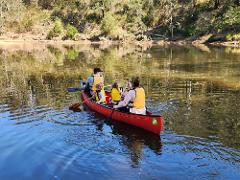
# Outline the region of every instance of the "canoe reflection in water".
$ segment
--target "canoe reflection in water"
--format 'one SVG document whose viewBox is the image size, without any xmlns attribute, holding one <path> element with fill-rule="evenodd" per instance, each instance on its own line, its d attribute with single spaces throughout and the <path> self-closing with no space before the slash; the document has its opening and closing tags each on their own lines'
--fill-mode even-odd
<svg viewBox="0 0 240 180">
<path fill-rule="evenodd" d="M 122 141 L 119 143 L 127 147 L 127 148 L 130 152 L 131 156 L 130 158 L 132 162 L 132 166 L 134 167 L 138 167 L 140 161 L 141 161 L 143 154 L 144 148 L 148 147 L 149 148 L 155 153 L 159 155 L 161 155 L 162 151 L 162 147 L 161 138 L 160 136 L 149 132 L 142 129 L 116 121 L 113 120 L 105 122 L 102 116 L 96 113 L 94 116 L 95 121 L 94 122 L 96 125 L 97 130 L 102 131 L 103 131 L 104 124 L 107 124 L 107 126 L 111 127 L 111 133 L 117 136 L 121 136 L 120 140 Z"/>
<path fill-rule="evenodd" d="M 125 138 L 122 139 L 122 143 L 128 147 L 128 148 L 131 152 L 131 159 L 133 163 L 133 167 L 138 166 L 139 162 L 142 158 L 142 157 L 144 146 L 148 147 L 156 153 L 161 155 L 161 149 L 162 147 L 161 140 L 160 136 L 141 129 L 136 127 L 124 124 L 116 121 L 112 121 L 111 123 L 113 128 L 112 129 L 112 133 L 118 135 L 123 135 Z"/>
</svg>

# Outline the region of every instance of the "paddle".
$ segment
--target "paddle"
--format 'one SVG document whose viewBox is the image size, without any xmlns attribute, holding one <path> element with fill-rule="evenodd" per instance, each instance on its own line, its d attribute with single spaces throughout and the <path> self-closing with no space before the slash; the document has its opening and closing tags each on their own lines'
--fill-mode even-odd
<svg viewBox="0 0 240 180">
<path fill-rule="evenodd" d="M 84 90 L 84 88 L 70 87 L 68 89 L 67 87 L 67 92 L 71 93 L 74 92 L 78 92 Z M 109 87 L 112 85 L 107 85 L 105 86 L 104 87 L 104 88 Z"/>
<path fill-rule="evenodd" d="M 69 87 L 68 89 L 67 87 L 67 92 L 77 92 L 83 90 L 85 88 L 79 88 L 73 87 Z"/>
<path fill-rule="evenodd" d="M 85 102 L 94 98 L 94 96 L 91 97 L 86 99 L 80 104 L 81 103 L 75 103 L 69 106 L 69 110 L 73 110 L 74 112 L 78 112 L 82 111 L 81 104 L 82 106 Z"/>
</svg>

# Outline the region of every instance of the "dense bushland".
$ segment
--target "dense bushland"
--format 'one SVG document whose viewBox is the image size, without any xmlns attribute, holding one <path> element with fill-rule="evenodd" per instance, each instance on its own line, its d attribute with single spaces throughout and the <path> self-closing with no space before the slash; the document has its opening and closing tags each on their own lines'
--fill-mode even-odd
<svg viewBox="0 0 240 180">
<path fill-rule="evenodd" d="M 76 36 L 80 33 L 86 34 L 90 38 L 95 39 L 101 36 L 116 40 L 135 39 L 141 40 L 145 38 L 157 38 L 168 37 L 172 38 L 179 37 L 195 37 L 210 33 L 217 34 L 222 34 L 226 40 L 239 40 L 240 26 L 240 4 L 239 0 L 120 0 L 30 0 L 0 0 L 0 33 L 3 34 L 7 32 L 21 33 L 32 32 L 39 28 L 47 27 L 47 33 L 45 38 L 50 39 L 56 38 L 65 39 L 76 39 Z"/>
</svg>

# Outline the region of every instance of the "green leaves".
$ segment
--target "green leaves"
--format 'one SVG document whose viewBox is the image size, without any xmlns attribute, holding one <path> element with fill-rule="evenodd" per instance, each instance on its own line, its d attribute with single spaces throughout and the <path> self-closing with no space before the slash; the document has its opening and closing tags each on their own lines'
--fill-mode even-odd
<svg viewBox="0 0 240 180">
<path fill-rule="evenodd" d="M 236 8 L 231 7 L 230 8 L 224 15 L 223 20 L 225 25 L 240 25 L 240 7 L 234 7 Z"/>
<path fill-rule="evenodd" d="M 52 38 L 60 36 L 63 32 L 64 30 L 64 28 L 60 19 L 57 19 L 56 21 L 55 19 L 54 26 L 49 32 L 47 36 L 47 39 L 52 39 Z"/>
<path fill-rule="evenodd" d="M 116 19 L 113 14 L 109 13 L 106 13 L 102 21 L 102 23 L 101 27 L 104 33 L 109 34 L 110 34 L 115 31 L 117 30 L 117 25 L 116 21 L 117 23 Z"/>
<path fill-rule="evenodd" d="M 72 39 L 74 39 L 75 36 L 78 32 L 78 30 L 73 26 L 69 24 L 66 26 L 66 34 L 67 38 Z"/>
</svg>

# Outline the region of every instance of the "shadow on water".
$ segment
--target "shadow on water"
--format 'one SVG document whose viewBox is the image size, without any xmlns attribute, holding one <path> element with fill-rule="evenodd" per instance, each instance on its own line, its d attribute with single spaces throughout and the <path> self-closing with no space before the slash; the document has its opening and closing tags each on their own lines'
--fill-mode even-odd
<svg viewBox="0 0 240 180">
<path fill-rule="evenodd" d="M 136 127 L 119 122 L 113 120 L 109 122 L 108 125 L 112 126 L 112 133 L 116 135 L 122 135 L 127 137 L 129 141 L 133 141 L 137 140 L 142 142 L 147 146 L 158 154 L 161 154 L 161 146 L 162 148 L 161 138 L 160 136 L 149 132 Z"/>
<path fill-rule="evenodd" d="M 134 167 L 138 167 L 139 163 L 142 159 L 142 155 L 145 147 L 147 147 L 152 150 L 155 154 L 161 155 L 162 147 L 161 137 L 158 135 L 149 132 L 134 126 L 129 125 L 124 123 L 113 120 L 107 120 L 106 122 L 106 118 L 101 115 L 94 113 L 94 120 L 93 122 L 96 126 L 96 130 L 99 131 L 103 132 L 105 131 L 104 126 L 106 126 L 106 124 L 109 128 L 110 126 L 111 132 L 109 132 L 115 136 L 120 137 L 119 142 L 123 145 L 130 151 L 130 157 L 132 162 L 132 166 Z M 89 109 L 86 110 L 90 111 Z"/>
<path fill-rule="evenodd" d="M 159 155 L 161 154 L 161 149 L 162 147 L 161 140 L 160 136 L 152 134 L 136 128 L 134 127 L 129 127 L 129 126 L 122 123 L 114 122 L 110 122 L 113 127 L 113 131 L 112 133 L 119 136 L 119 135 L 123 136 L 122 140 L 122 144 L 123 144 L 129 149 L 130 153 L 130 157 L 132 162 L 132 166 L 134 167 L 138 167 L 140 162 L 142 159 L 143 153 L 145 146 L 149 148 Z"/>
</svg>

